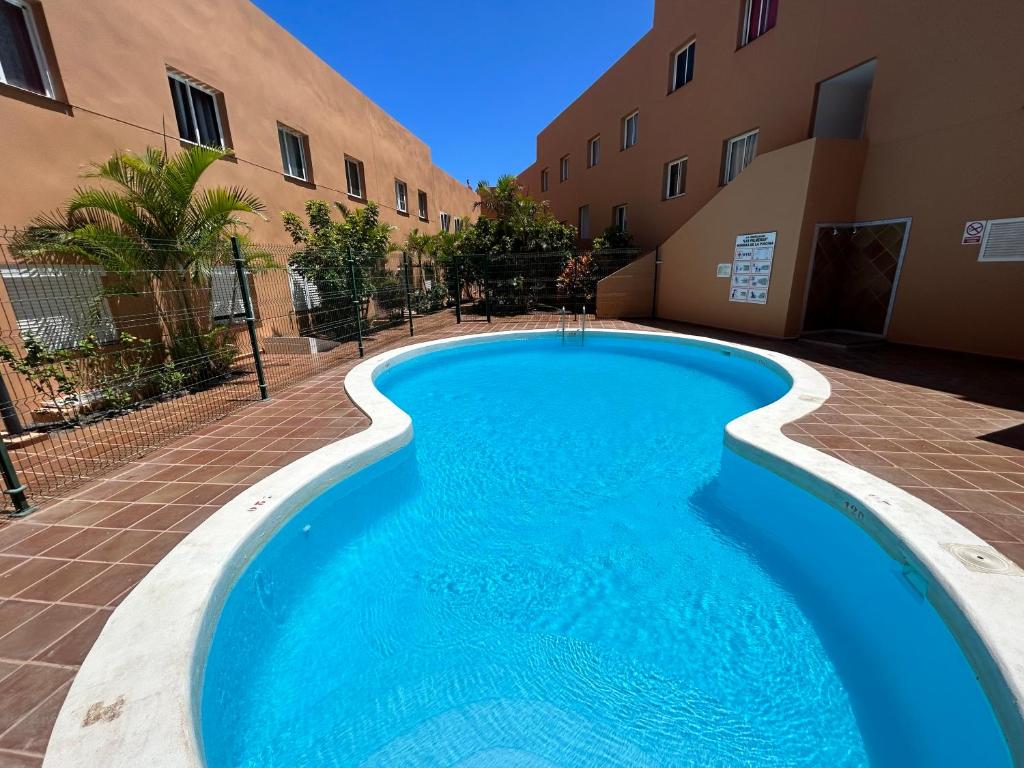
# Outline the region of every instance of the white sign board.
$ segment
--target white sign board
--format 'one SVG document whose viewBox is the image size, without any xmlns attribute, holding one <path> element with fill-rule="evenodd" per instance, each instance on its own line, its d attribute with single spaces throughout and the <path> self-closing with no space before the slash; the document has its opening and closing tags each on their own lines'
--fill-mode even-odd
<svg viewBox="0 0 1024 768">
<path fill-rule="evenodd" d="M 980 244 L 987 222 L 986 220 L 975 220 L 966 222 L 963 232 L 962 239 L 962 245 L 969 245 Z"/>
<path fill-rule="evenodd" d="M 720 278 L 727 278 L 731 276 L 732 270 L 732 263 L 722 263 L 717 265 L 716 276 Z"/>
<path fill-rule="evenodd" d="M 740 235 L 736 238 L 729 301 L 736 302 L 766 304 L 770 281 L 776 236 L 776 232 Z"/>
</svg>

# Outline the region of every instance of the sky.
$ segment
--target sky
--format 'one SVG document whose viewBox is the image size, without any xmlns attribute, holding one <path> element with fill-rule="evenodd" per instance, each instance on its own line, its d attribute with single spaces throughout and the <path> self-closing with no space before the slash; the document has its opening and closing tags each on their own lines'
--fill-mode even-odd
<svg viewBox="0 0 1024 768">
<path fill-rule="evenodd" d="M 436 164 L 460 181 L 493 181 L 503 173 L 517 174 L 534 161 L 536 135 L 652 27 L 654 0 L 441 0 L 433 3 L 417 0 L 254 0 L 256 4 L 353 84 L 430 146 Z"/>
</svg>

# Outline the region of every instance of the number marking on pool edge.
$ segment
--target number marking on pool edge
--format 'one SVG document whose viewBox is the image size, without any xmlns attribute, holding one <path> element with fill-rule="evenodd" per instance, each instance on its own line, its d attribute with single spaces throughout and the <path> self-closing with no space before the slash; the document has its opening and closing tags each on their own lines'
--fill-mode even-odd
<svg viewBox="0 0 1024 768">
<path fill-rule="evenodd" d="M 844 509 L 858 522 L 863 522 L 864 514 L 860 507 L 848 500 L 843 502 Z"/>
</svg>

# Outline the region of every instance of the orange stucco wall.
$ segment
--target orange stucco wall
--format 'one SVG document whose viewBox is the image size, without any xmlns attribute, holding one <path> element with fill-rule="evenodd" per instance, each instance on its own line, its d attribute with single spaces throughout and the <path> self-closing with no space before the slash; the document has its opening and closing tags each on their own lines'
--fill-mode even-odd
<svg viewBox="0 0 1024 768">
<path fill-rule="evenodd" d="M 1018 0 L 938 1 L 927 4 L 873 0 L 839 4 L 828 0 L 779 0 L 777 26 L 749 45 L 736 49 L 741 1 L 657 0 L 653 27 L 631 50 L 537 136 L 537 161 L 521 174 L 520 181 L 534 196 L 549 199 L 556 217 L 575 223 L 579 206 L 589 205 L 593 234 L 610 224 L 614 205 L 629 204 L 629 226 L 644 249 L 661 245 L 715 197 L 729 190 L 720 186 L 723 141 L 756 127 L 759 156 L 796 144 L 810 137 L 817 83 L 868 60 L 878 61 L 866 121 L 862 176 L 848 218 L 861 221 L 910 217 L 913 222 L 888 334 L 890 340 L 1024 359 L 1024 303 L 1017 294 L 1024 281 L 1024 262 L 978 263 L 978 246 L 962 246 L 959 239 L 966 220 L 1024 216 L 1024 107 L 1024 5 Z M 785 321 L 740 322 L 748 307 L 729 307 L 719 324 L 751 330 L 772 326 L 778 335 L 799 332 L 802 309 L 787 305 Z M 668 94 L 671 53 L 693 38 L 698 42 L 693 82 Z M 664 164 L 688 156 L 686 195 L 662 201 Z M 639 144 L 620 151 L 621 119 L 638 108 L 640 113 Z M 603 138 L 600 165 L 586 169 L 586 142 L 597 133 Z M 816 197 L 831 188 L 825 176 L 807 191 L 812 216 Z M 558 182 L 558 158 L 570 155 L 570 180 Z M 793 292 L 801 294 L 806 276 L 801 262 L 793 274 Z M 550 191 L 540 192 L 541 169 L 550 168 Z M 769 208 L 776 204 L 767 196 L 750 204 Z M 681 301 L 661 293 L 667 310 Z"/>
<path fill-rule="evenodd" d="M 223 93 L 224 120 L 236 158 L 218 163 L 208 174 L 207 183 L 243 185 L 267 203 L 267 222 L 254 221 L 252 236 L 259 241 L 288 243 L 279 215 L 282 210 L 300 211 L 306 200 L 315 198 L 361 205 L 347 197 L 343 159 L 346 154 L 365 163 L 366 197 L 380 203 L 386 221 L 398 228 L 393 238 L 400 241 L 413 226 L 430 233 L 439 230 L 439 210 L 464 219 L 472 216 L 476 194 L 433 164 L 429 148 L 247 0 L 168 0 L 159 4 L 129 0 L 44 0 L 35 7 L 51 42 L 49 56 L 59 79 L 58 102 L 28 95 L 0 84 L 3 172 L 0 176 L 0 224 L 23 225 L 38 213 L 56 208 L 78 182 L 83 166 L 123 149 L 143 150 L 147 145 L 177 147 L 177 128 L 167 77 L 169 66 Z M 277 130 L 279 122 L 308 135 L 313 184 L 296 183 L 283 177 Z M 394 178 L 407 182 L 410 216 L 395 211 Z M 416 194 L 420 188 L 429 195 L 429 221 L 418 220 Z"/>
<path fill-rule="evenodd" d="M 798 276 L 806 273 L 811 254 L 816 221 L 839 221 L 851 216 L 864 152 L 863 142 L 847 140 L 807 140 L 761 156 L 661 246 L 657 301 L 659 317 L 777 337 L 791 335 L 798 330 L 804 300 L 804 283 Z M 776 232 L 773 264 L 767 305 L 729 302 L 730 278 L 716 276 L 716 266 L 732 262 L 737 235 Z"/>
</svg>

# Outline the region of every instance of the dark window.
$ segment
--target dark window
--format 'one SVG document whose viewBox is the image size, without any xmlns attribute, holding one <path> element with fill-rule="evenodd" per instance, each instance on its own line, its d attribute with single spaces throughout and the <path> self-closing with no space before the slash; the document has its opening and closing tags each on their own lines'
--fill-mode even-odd
<svg viewBox="0 0 1024 768">
<path fill-rule="evenodd" d="M 205 88 L 185 79 L 181 75 L 169 74 L 169 80 L 174 106 L 179 135 L 182 140 L 207 146 L 221 148 L 225 146 L 215 94 Z"/>
<path fill-rule="evenodd" d="M 279 139 L 284 175 L 308 182 L 308 173 L 305 148 L 305 139 L 303 135 L 279 125 Z"/>
<path fill-rule="evenodd" d="M 426 192 L 420 190 L 418 193 L 418 214 L 420 219 L 426 221 L 428 218 L 428 197 Z"/>
<path fill-rule="evenodd" d="M 29 6 L 21 1 L 0 0 L 0 81 L 14 86 L 46 95 L 51 95 L 45 70 L 45 64 Z"/>
<path fill-rule="evenodd" d="M 696 45 L 695 40 L 674 54 L 673 75 L 673 79 L 669 90 L 674 91 L 683 86 L 691 81 L 693 77 Z"/>
<path fill-rule="evenodd" d="M 345 167 L 347 187 L 347 191 L 350 196 L 357 198 L 363 198 L 364 194 L 363 173 L 362 163 L 354 158 L 345 157 Z"/>
<path fill-rule="evenodd" d="M 778 12 L 778 0 L 745 0 L 741 31 L 740 45 L 743 46 L 756 39 L 775 26 Z"/>
<path fill-rule="evenodd" d="M 664 199 L 671 199 L 683 195 L 685 191 L 687 161 L 686 157 L 669 163 L 666 167 Z"/>
<path fill-rule="evenodd" d="M 546 168 L 541 171 L 541 191 L 546 193 L 549 189 L 549 170 Z"/>
</svg>

